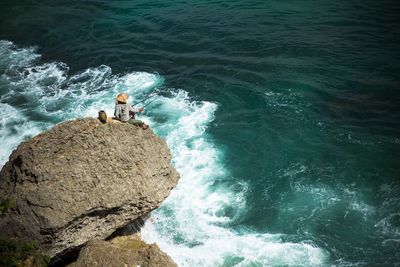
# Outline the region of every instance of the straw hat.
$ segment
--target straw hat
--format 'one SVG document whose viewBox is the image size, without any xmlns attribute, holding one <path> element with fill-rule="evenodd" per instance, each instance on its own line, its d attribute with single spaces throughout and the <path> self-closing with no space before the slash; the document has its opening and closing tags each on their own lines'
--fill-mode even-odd
<svg viewBox="0 0 400 267">
<path fill-rule="evenodd" d="M 126 103 L 128 98 L 129 98 L 128 94 L 126 93 L 121 93 L 117 95 L 116 100 L 120 102 Z"/>
</svg>

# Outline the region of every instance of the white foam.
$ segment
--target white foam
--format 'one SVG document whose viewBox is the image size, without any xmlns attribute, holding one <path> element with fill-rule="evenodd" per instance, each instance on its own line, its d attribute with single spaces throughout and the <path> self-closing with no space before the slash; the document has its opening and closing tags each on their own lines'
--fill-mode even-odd
<svg viewBox="0 0 400 267">
<path fill-rule="evenodd" d="M 0 40 L 0 69 L 11 70 L 15 68 L 25 67 L 29 66 L 33 64 L 40 59 L 40 55 L 35 53 L 35 47 L 23 48 L 17 48 L 11 41 Z"/>
<path fill-rule="evenodd" d="M 181 175 L 181 180 L 161 208 L 153 213 L 153 220 L 146 224 L 142 232 L 142 237 L 149 242 L 155 242 L 175 260 L 179 266 L 212 266 L 231 265 L 235 262 L 238 266 L 259 265 L 304 265 L 315 266 L 323 263 L 326 258 L 324 251 L 310 244 L 282 242 L 279 235 L 245 233 L 241 234 L 229 229 L 229 223 L 245 211 L 246 205 L 244 196 L 247 192 L 247 187 L 243 182 L 239 187 L 243 190 L 235 193 L 226 188 L 213 186 L 215 181 L 229 178 L 229 173 L 223 168 L 223 158 L 205 133 L 207 126 L 214 118 L 214 113 L 217 107 L 214 103 L 190 101 L 187 92 L 178 90 L 173 97 L 162 99 L 157 109 L 166 113 L 169 119 L 164 125 L 155 128 L 165 133 L 167 142 L 172 151 L 174 164 Z"/>
<path fill-rule="evenodd" d="M 37 123 L 30 121 L 18 110 L 7 104 L 0 103 L 0 114 L 3 114 L 0 118 L 0 141 L 1 145 L 0 156 L 0 166 L 3 166 L 7 160 L 12 150 L 17 147 L 19 143 L 27 138 L 37 134 L 45 129 L 50 125 L 47 123 Z"/>
<path fill-rule="evenodd" d="M 137 94 L 140 93 L 146 93 L 150 91 L 152 89 L 162 84 L 163 80 L 158 74 L 152 74 L 144 72 L 133 72 L 123 77 L 125 86 L 127 87 L 127 91 L 133 93 L 133 92 Z"/>
<path fill-rule="evenodd" d="M 192 235 L 196 242 L 188 242 L 185 244 L 177 244 L 168 239 L 164 236 L 158 236 L 159 230 L 155 228 L 157 223 L 147 224 L 142 232 L 142 236 L 148 241 L 153 242 L 157 241 L 158 245 L 165 251 L 181 266 L 252 266 L 250 265 L 259 266 L 314 266 L 321 265 L 323 260 L 326 256 L 320 249 L 305 243 L 297 243 L 283 242 L 278 235 L 274 235 L 264 234 L 260 235 L 247 233 L 249 234 L 240 235 L 225 228 L 206 224 L 202 228 L 202 235 L 206 231 L 208 231 L 205 237 L 195 231 L 199 229 L 192 229 Z M 191 224 L 186 226 L 191 229 Z M 172 227 L 170 230 L 175 231 Z"/>
</svg>

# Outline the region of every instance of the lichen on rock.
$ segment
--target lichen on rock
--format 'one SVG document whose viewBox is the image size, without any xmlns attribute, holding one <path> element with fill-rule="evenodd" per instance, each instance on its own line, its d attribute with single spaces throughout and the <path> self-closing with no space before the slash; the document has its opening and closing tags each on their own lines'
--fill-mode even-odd
<svg viewBox="0 0 400 267">
<path fill-rule="evenodd" d="M 171 164 L 171 156 L 166 143 L 149 129 L 145 130 L 129 124 L 115 123 L 102 124 L 97 119 L 86 118 L 62 123 L 43 133 L 21 144 L 11 155 L 8 162 L 4 165 L 0 173 L 0 199 L 11 199 L 15 205 L 12 210 L 0 219 L 1 235 L 39 241 L 40 246 L 46 254 L 52 257 L 72 249 L 84 246 L 91 239 L 104 239 L 123 226 L 157 208 L 176 185 L 179 176 Z"/>
</svg>

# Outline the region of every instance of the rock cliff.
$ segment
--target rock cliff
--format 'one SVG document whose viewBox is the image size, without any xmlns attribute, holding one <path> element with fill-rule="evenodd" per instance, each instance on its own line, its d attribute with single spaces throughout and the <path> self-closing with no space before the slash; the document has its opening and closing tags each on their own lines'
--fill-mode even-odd
<svg viewBox="0 0 400 267">
<path fill-rule="evenodd" d="M 97 119 L 87 118 L 62 123 L 43 133 L 19 145 L 0 172 L 0 200 L 9 199 L 14 203 L 14 208 L 0 219 L 1 235 L 37 241 L 46 254 L 52 257 L 56 255 L 61 256 L 71 250 L 80 248 L 90 240 L 97 239 L 105 239 L 130 222 L 148 213 L 159 206 L 177 183 L 179 176 L 170 163 L 171 157 L 168 148 L 163 140 L 152 133 L 151 129 L 145 130 L 129 124 L 115 123 L 100 123 Z"/>
</svg>

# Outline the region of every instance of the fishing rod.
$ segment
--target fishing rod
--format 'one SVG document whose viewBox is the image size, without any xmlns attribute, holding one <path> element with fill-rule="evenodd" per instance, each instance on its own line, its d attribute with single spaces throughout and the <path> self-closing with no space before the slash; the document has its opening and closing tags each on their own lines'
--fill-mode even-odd
<svg viewBox="0 0 400 267">
<path fill-rule="evenodd" d="M 161 96 L 159 95 L 157 96 L 144 106 L 142 107 L 143 111 L 145 107 L 146 107 L 156 100 Z M 136 113 L 134 112 L 129 112 L 129 114 L 134 120 L 135 118 Z M 136 104 L 136 105 L 141 103 L 145 101 L 144 100 L 140 102 Z"/>
<path fill-rule="evenodd" d="M 132 105 L 135 106 L 144 102 L 148 99 L 146 98 Z M 158 93 L 156 92 L 160 90 L 158 88 L 157 90 L 150 94 L 150 95 L 154 95 L 150 97 L 155 97 L 156 96 L 157 99 L 158 97 L 158 96 L 154 94 Z"/>
<path fill-rule="evenodd" d="M 151 100 L 153 101 L 151 101 L 144 106 L 143 108 L 147 106 L 153 102 L 158 98 L 161 96 L 156 96 Z M 145 99 L 141 101 L 134 104 L 133 106 L 135 106 L 142 103 L 146 101 L 148 99 Z"/>
<path fill-rule="evenodd" d="M 144 102 L 146 99 L 142 99 L 144 100 L 138 102 L 132 105 L 135 106 Z"/>
<path fill-rule="evenodd" d="M 144 106 L 141 108 L 144 108 L 148 106 L 160 97 L 160 95 L 157 96 Z"/>
</svg>

